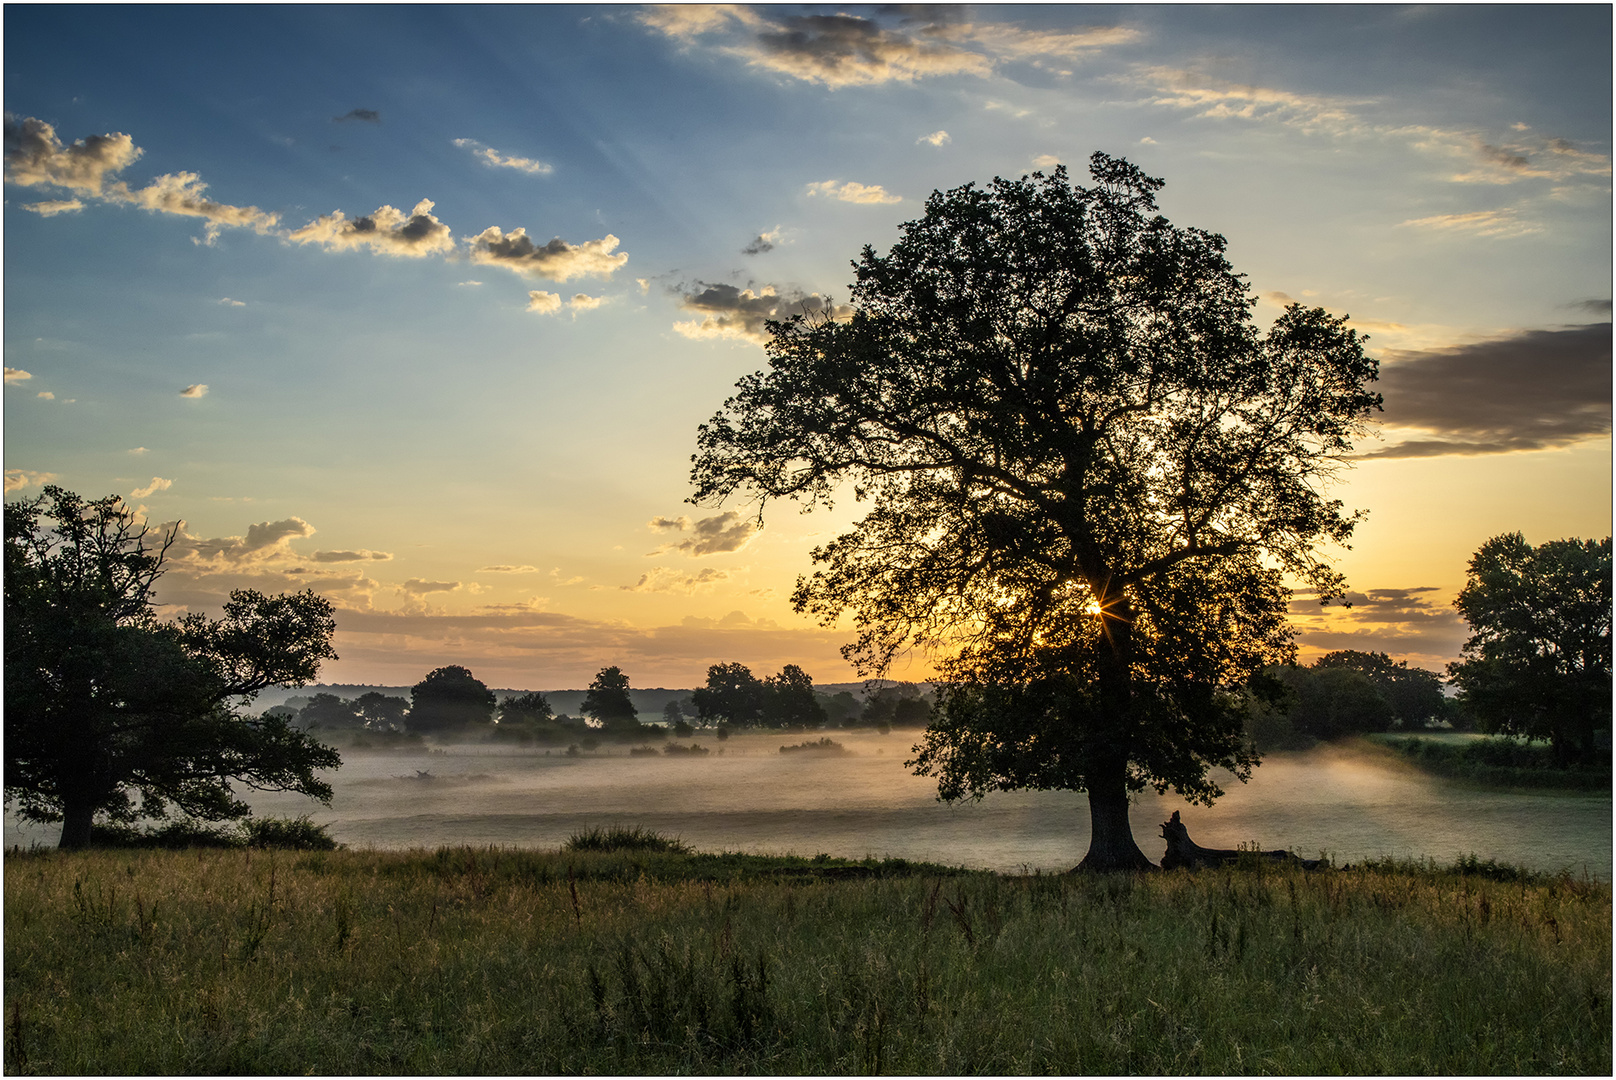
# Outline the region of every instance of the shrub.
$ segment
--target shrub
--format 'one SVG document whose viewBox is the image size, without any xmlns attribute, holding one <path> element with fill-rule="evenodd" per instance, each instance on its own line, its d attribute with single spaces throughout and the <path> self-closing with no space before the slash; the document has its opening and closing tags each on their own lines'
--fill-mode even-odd
<svg viewBox="0 0 1616 1080">
<path fill-rule="evenodd" d="M 848 753 L 843 745 L 827 737 L 823 737 L 816 741 L 810 741 L 790 746 L 781 745 L 780 750 L 782 754 L 798 752 L 835 755 Z"/>
<path fill-rule="evenodd" d="M 329 825 L 315 825 L 307 814 L 292 818 L 267 818 L 251 819 L 242 824 L 247 846 L 255 848 L 307 851 L 334 851 L 340 845 L 326 833 Z"/>
<path fill-rule="evenodd" d="M 655 756 L 659 753 L 655 747 L 649 746 L 631 748 L 629 752 L 631 757 L 638 756 Z"/>
<path fill-rule="evenodd" d="M 663 747 L 663 752 L 668 755 L 705 755 L 709 753 L 709 749 L 693 743 L 687 747 L 676 743 L 669 743 Z"/>
<path fill-rule="evenodd" d="M 593 827 L 582 832 L 572 834 L 565 843 L 564 850 L 575 852 L 639 851 L 689 854 L 692 850 L 680 840 L 640 826 L 625 826 L 613 824 L 605 828 Z"/>
</svg>

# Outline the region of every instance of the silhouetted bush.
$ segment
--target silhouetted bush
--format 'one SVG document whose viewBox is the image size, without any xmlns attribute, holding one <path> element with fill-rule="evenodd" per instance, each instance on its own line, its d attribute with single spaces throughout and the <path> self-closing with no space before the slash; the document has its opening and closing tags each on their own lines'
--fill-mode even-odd
<svg viewBox="0 0 1616 1080">
<path fill-rule="evenodd" d="M 605 828 L 593 827 L 582 832 L 572 834 L 565 843 L 564 850 L 573 852 L 642 851 L 687 854 L 692 850 L 680 840 L 640 826 L 625 826 L 613 824 Z"/>
<path fill-rule="evenodd" d="M 838 755 L 848 753 L 843 745 L 827 737 L 823 737 L 816 741 L 810 741 L 790 746 L 782 745 L 779 750 L 783 754 L 805 752 L 819 754 Z"/>
<path fill-rule="evenodd" d="M 686 746 L 675 743 L 669 743 L 663 747 L 663 753 L 669 755 L 706 755 L 710 753 L 709 749 L 694 743 Z"/>
</svg>

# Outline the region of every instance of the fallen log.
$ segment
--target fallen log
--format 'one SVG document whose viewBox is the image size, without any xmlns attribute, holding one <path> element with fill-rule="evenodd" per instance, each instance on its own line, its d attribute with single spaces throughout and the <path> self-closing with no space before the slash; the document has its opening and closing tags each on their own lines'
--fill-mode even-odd
<svg viewBox="0 0 1616 1080">
<path fill-rule="evenodd" d="M 1323 860 L 1300 859 L 1291 852 L 1283 850 L 1260 851 L 1256 850 L 1208 849 L 1195 844 L 1190 838 L 1178 811 L 1174 811 L 1170 820 L 1161 825 L 1162 835 L 1168 845 L 1160 864 L 1163 869 L 1217 867 L 1236 862 L 1242 858 L 1257 858 L 1272 861 L 1295 861 L 1309 871 L 1327 865 Z"/>
</svg>

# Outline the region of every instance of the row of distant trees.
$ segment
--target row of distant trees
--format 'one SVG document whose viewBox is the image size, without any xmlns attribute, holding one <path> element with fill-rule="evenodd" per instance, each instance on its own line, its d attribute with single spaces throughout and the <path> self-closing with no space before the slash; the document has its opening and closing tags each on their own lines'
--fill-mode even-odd
<svg viewBox="0 0 1616 1080">
<path fill-rule="evenodd" d="M 861 701 L 845 690 L 832 695 L 816 691 L 811 675 L 789 663 L 777 674 L 760 680 L 742 663 L 711 665 L 705 685 L 664 705 L 662 725 L 642 723 L 631 696 L 628 676 L 617 666 L 602 668 L 590 685 L 576 717 L 556 713 L 543 692 L 526 692 L 501 699 L 468 669 L 457 664 L 435 669 L 412 687 L 408 698 L 371 691 L 350 700 L 321 691 L 297 708 L 285 705 L 270 710 L 304 730 L 430 736 L 439 738 L 488 736 L 513 742 L 562 745 L 599 739 L 634 740 L 667 735 L 690 737 L 698 727 L 712 728 L 720 739 L 739 729 L 805 730 L 826 727 L 921 727 L 927 722 L 932 704 L 920 688 L 908 683 L 873 690 Z"/>
</svg>

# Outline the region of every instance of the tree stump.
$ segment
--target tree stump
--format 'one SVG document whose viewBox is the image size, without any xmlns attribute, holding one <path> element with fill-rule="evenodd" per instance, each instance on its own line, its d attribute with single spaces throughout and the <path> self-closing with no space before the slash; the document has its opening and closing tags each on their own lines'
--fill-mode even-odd
<svg viewBox="0 0 1616 1080">
<path fill-rule="evenodd" d="M 1323 860 L 1300 859 L 1286 850 L 1250 851 L 1204 848 L 1194 843 L 1189 837 L 1186 826 L 1181 822 L 1179 812 L 1175 811 L 1170 820 L 1161 825 L 1162 836 L 1167 841 L 1167 848 L 1160 865 L 1163 869 L 1219 867 L 1235 862 L 1244 857 L 1252 857 L 1272 861 L 1295 861 L 1308 870 L 1318 869 L 1324 864 Z"/>
</svg>

